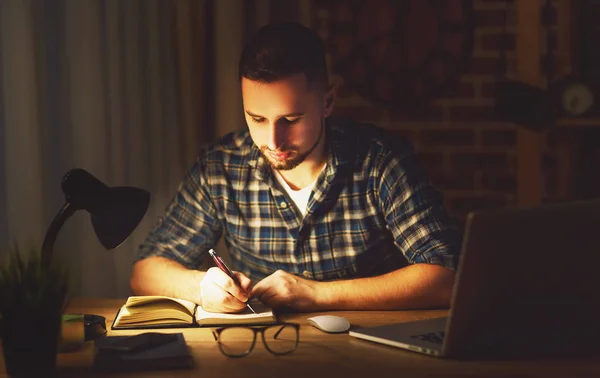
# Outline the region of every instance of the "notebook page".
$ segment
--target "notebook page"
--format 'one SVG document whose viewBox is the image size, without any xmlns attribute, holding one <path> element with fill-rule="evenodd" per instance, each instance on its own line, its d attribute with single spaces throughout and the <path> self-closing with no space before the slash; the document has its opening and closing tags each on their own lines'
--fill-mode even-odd
<svg viewBox="0 0 600 378">
<path fill-rule="evenodd" d="M 276 318 L 271 308 L 267 307 L 263 303 L 256 299 L 252 299 L 249 303 L 256 312 L 256 314 L 247 308 L 243 311 L 239 313 L 216 313 L 207 311 L 198 306 L 196 310 L 196 321 L 200 324 L 206 323 L 225 324 L 239 324 L 259 322 L 276 322 Z"/>
</svg>

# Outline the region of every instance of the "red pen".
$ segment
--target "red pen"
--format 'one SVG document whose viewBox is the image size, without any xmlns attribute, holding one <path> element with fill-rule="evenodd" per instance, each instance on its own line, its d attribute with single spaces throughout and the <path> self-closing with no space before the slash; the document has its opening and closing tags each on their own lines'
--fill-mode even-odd
<svg viewBox="0 0 600 378">
<path fill-rule="evenodd" d="M 208 251 L 210 255 L 213 259 L 216 265 L 232 279 L 242 290 L 240 282 L 230 269 L 229 269 L 225 263 L 216 253 L 213 249 L 209 249 L 209 251 Z M 253 309 L 249 303 L 246 303 L 246 305 L 252 312 L 256 314 L 255 310 Z"/>
</svg>

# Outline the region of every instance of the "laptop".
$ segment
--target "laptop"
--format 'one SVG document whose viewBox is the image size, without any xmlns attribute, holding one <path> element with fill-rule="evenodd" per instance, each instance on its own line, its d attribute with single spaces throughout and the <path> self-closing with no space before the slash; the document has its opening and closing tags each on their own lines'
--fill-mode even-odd
<svg viewBox="0 0 600 378">
<path fill-rule="evenodd" d="M 542 357 L 588 353 L 597 351 L 600 339 L 600 199 L 574 202 L 549 204 L 534 207 L 510 208 L 472 212 L 467 216 L 461 254 L 448 316 L 439 318 L 356 329 L 349 332 L 349 336 L 439 357 L 475 359 L 501 357 Z"/>
</svg>

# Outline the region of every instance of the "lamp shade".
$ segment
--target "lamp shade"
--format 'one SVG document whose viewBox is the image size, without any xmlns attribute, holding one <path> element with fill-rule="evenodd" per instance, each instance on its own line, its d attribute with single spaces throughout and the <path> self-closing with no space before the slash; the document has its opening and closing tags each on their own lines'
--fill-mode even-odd
<svg viewBox="0 0 600 378">
<path fill-rule="evenodd" d="M 107 249 L 114 249 L 124 242 L 135 229 L 145 214 L 149 201 L 149 194 L 145 191 L 141 189 L 132 187 L 115 187 L 109 189 L 107 202 L 106 206 L 96 209 L 92 212 L 90 212 L 92 225 L 97 236 L 102 245 Z"/>
<path fill-rule="evenodd" d="M 73 169 L 64 176 L 61 186 L 66 198 L 66 201 L 77 209 L 85 209 L 90 213 L 92 225 L 99 240 L 106 249 L 114 249 L 127 239 L 129 235 L 133 232 L 145 214 L 149 204 L 150 198 L 149 192 L 143 189 L 128 186 L 108 187 L 85 170 L 81 169 Z"/>
</svg>

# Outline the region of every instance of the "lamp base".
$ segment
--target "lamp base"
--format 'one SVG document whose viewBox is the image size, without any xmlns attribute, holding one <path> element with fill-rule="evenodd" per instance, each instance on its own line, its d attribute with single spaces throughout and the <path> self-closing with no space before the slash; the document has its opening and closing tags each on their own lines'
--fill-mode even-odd
<svg viewBox="0 0 600 378">
<path fill-rule="evenodd" d="M 84 327 L 85 341 L 95 340 L 99 337 L 105 336 L 107 332 L 106 323 L 105 317 L 99 315 L 89 314 L 84 314 Z"/>
<path fill-rule="evenodd" d="M 86 314 L 62 314 L 62 323 L 60 336 L 59 351 L 61 353 L 76 351 L 81 349 L 87 341 L 92 341 L 104 336 L 107 332 L 104 317 L 98 315 Z"/>
</svg>

